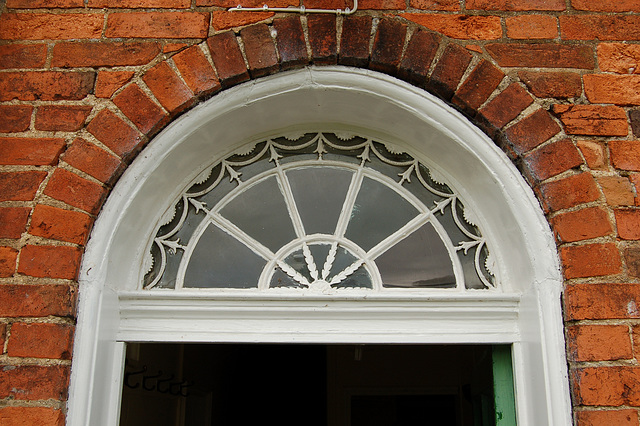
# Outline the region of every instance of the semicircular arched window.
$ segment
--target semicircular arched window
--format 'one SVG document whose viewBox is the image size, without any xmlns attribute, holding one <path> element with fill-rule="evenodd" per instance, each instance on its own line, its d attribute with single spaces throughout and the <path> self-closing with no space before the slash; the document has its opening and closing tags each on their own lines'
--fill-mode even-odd
<svg viewBox="0 0 640 426">
<path fill-rule="evenodd" d="M 330 293 L 352 290 L 389 291 L 396 289 L 495 289 L 493 259 L 472 212 L 465 208 L 459 196 L 439 174 L 394 145 L 351 134 L 334 133 L 304 133 L 271 138 L 248 145 L 210 167 L 198 176 L 163 217 L 148 254 L 142 288 L 203 289 L 303 290 Z"/>
</svg>

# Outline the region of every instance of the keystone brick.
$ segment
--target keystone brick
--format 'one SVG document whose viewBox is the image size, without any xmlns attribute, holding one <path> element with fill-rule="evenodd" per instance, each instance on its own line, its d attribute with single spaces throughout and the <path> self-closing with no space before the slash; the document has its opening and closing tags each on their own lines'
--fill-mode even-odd
<svg viewBox="0 0 640 426">
<path fill-rule="evenodd" d="M 274 20 L 273 25 L 276 31 L 277 48 L 280 59 L 280 66 L 284 69 L 301 66 L 309 62 L 307 53 L 305 40 L 301 22 L 299 16 L 289 16 L 289 17 Z M 343 26 L 347 23 L 345 19 Z M 344 28 L 343 30 L 343 41 L 344 39 Z"/>
<path fill-rule="evenodd" d="M 412 8 L 424 10 L 451 11 L 460 11 L 460 2 L 457 0 L 411 0 L 410 5 Z"/>
<path fill-rule="evenodd" d="M 509 67 L 550 68 L 570 68 L 593 69 L 595 65 L 594 54 L 593 50 L 590 46 L 582 45 L 568 45 L 553 43 L 547 44 L 490 44 L 485 47 L 488 52 L 497 62 L 499 66 Z"/>
<path fill-rule="evenodd" d="M 523 15 L 519 16 L 509 17 L 505 19 L 508 37 L 514 39 L 551 39 L 556 38 L 558 34 L 556 18 L 548 15 Z"/>
<path fill-rule="evenodd" d="M 8 8 L 25 9 L 48 8 L 80 8 L 84 7 L 84 0 L 7 0 L 6 4 Z"/>
<path fill-rule="evenodd" d="M 597 142 L 585 140 L 581 140 L 577 142 L 578 149 L 579 147 L 585 160 L 589 168 L 596 170 L 602 170 L 607 168 L 606 158 L 605 156 L 604 149 L 602 144 Z"/>
<path fill-rule="evenodd" d="M 436 64 L 430 80 L 429 85 L 439 96 L 446 100 L 451 99 L 463 75 L 470 63 L 472 58 L 471 54 L 464 48 L 456 44 L 449 44 L 446 48 L 437 64 Z"/>
<path fill-rule="evenodd" d="M 640 16 L 634 15 L 598 15 L 560 15 L 559 20 L 562 39 L 577 40 L 622 40 L 627 41 L 636 40 L 640 40 Z"/>
<path fill-rule="evenodd" d="M 564 268 L 564 274 L 567 279 L 601 276 L 616 274 L 620 273 L 622 265 L 620 255 L 616 246 L 612 243 L 606 243 L 602 244 L 591 244 L 576 246 L 560 247 L 560 255 Z"/>
<path fill-rule="evenodd" d="M 585 203 L 597 200 L 600 195 L 593 177 L 588 173 L 582 173 L 543 184 L 540 187 L 543 198 L 543 202 L 546 207 L 552 211 L 555 211 L 572 207 Z"/>
<path fill-rule="evenodd" d="M 0 246 L 0 278 L 5 277 L 10 277 L 14 274 L 17 260 L 18 251 L 10 247 L 6 247 Z"/>
<path fill-rule="evenodd" d="M 621 239 L 630 240 L 640 240 L 640 210 L 626 209 L 617 209 L 614 211 L 617 225 L 618 235 Z"/>
<path fill-rule="evenodd" d="M 566 9 L 566 5 L 564 0 L 481 0 L 466 0 L 466 8 L 472 10 L 492 10 L 515 11 L 533 11 L 537 10 L 552 11 L 561 11 Z"/>
<path fill-rule="evenodd" d="M 584 105 L 554 105 L 553 110 L 558 116 L 564 125 L 567 134 L 585 135 L 610 136 L 626 136 L 628 133 L 628 125 L 626 113 L 622 108 L 614 106 Z"/>
<path fill-rule="evenodd" d="M 348 16 L 343 21 L 339 59 L 338 63 L 349 66 L 367 66 L 369 59 L 369 43 L 371 35 L 372 19 L 370 16 Z"/>
<path fill-rule="evenodd" d="M 15 99 L 28 101 L 37 100 L 79 100 L 84 98 L 92 92 L 95 76 L 95 74 L 90 72 L 66 72 L 48 71 L 38 72 L 26 71 L 24 72 L 9 72 L 0 74 L 0 101 L 9 101 Z"/>
<path fill-rule="evenodd" d="M 65 366 L 48 366 L 26 365 L 19 366 L 9 365 L 1 366 L 4 380 L 0 382 L 0 397 L 21 400 L 39 400 L 48 399 L 65 400 L 67 396 L 67 390 L 69 375 L 69 367 Z"/>
<path fill-rule="evenodd" d="M 633 357 L 629 327 L 625 325 L 578 325 L 576 326 L 568 327 L 567 332 L 568 354 L 572 361 L 582 362 L 583 361 L 599 361 L 625 359 L 631 359 Z"/>
<path fill-rule="evenodd" d="M 554 136 L 561 131 L 560 126 L 554 121 L 549 113 L 545 109 L 540 109 L 506 129 L 505 135 L 514 148 L 517 153 L 521 153 L 529 151 Z"/>
<path fill-rule="evenodd" d="M 93 222 L 92 218 L 87 214 L 44 205 L 37 205 L 33 213 L 29 233 L 36 236 L 83 245 L 88 239 L 90 229 Z"/>
<path fill-rule="evenodd" d="M 23 232 L 25 231 L 28 218 L 31 209 L 26 207 L 5 207 L 0 209 L 0 238 L 10 238 L 15 239 L 20 238 Z"/>
<path fill-rule="evenodd" d="M 620 105 L 640 105 L 640 75 L 620 75 L 598 74 L 583 75 L 585 92 L 590 102 L 595 103 L 608 103 Z"/>
<path fill-rule="evenodd" d="M 130 71 L 99 71 L 97 76 L 95 88 L 95 96 L 101 98 L 109 98 L 119 89 L 133 77 L 134 72 Z"/>
<path fill-rule="evenodd" d="M 616 168 L 624 170 L 640 171 L 640 141 L 635 140 L 633 141 L 611 141 L 608 143 L 610 150 L 612 163 Z"/>
<path fill-rule="evenodd" d="M 69 285 L 53 285 L 49 284 L 43 285 L 3 284 L 0 288 L 0 315 L 4 317 L 42 317 L 51 315 L 68 317 L 75 314 L 75 290 Z"/>
<path fill-rule="evenodd" d="M 81 138 L 76 138 L 61 158 L 69 165 L 88 174 L 104 183 L 110 183 L 120 169 L 121 163 L 120 159 L 110 154 L 101 148 L 88 142 Z"/>
<path fill-rule="evenodd" d="M 20 357 L 50 358 L 55 359 L 71 359 L 74 327 L 66 324 L 36 323 L 27 324 L 23 323 L 14 323 L 11 328 L 11 334 L 7 350 L 7 356 Z"/>
<path fill-rule="evenodd" d="M 249 74 L 236 38 L 233 32 L 229 31 L 223 33 L 217 34 L 209 38 L 207 41 L 208 46 L 221 83 L 223 87 L 229 87 L 249 79 Z"/>
<path fill-rule="evenodd" d="M 112 0 L 89 0 L 88 7 L 101 8 L 168 8 L 173 9 L 188 8 L 192 5 L 190 0 L 120 0 L 116 2 Z"/>
<path fill-rule="evenodd" d="M 266 20 L 274 16 L 274 12 L 239 12 L 217 11 L 213 11 L 211 14 L 211 27 L 217 31 L 227 30 L 233 28 L 240 27 Z M 258 6 L 261 7 L 264 2 Z M 233 6 L 237 6 L 237 3 Z"/>
<path fill-rule="evenodd" d="M 77 131 L 82 127 L 93 106 L 77 105 L 45 105 L 38 108 L 35 119 L 35 129 L 47 131 Z"/>
<path fill-rule="evenodd" d="M 78 247 L 62 246 L 43 246 L 27 245 L 21 249 L 18 273 L 35 277 L 50 278 L 73 279 L 77 276 L 81 255 L 81 251 Z"/>
<path fill-rule="evenodd" d="M 0 164 L 5 165 L 54 165 L 65 146 L 65 139 L 55 138 L 0 138 Z"/>
<path fill-rule="evenodd" d="M 500 17 L 494 16 L 451 15 L 438 14 L 407 13 L 403 13 L 399 16 L 452 38 L 467 40 L 494 40 L 502 37 L 502 29 Z"/>
<path fill-rule="evenodd" d="M 131 84 L 118 94 L 113 100 L 115 104 L 138 128 L 141 132 L 146 134 L 150 132 L 152 133 L 166 123 L 168 115 L 157 105 L 141 90 L 137 84 Z"/>
<path fill-rule="evenodd" d="M 29 201 L 33 200 L 37 190 L 48 173 L 41 171 L 25 171 L 23 172 L 6 172 L 0 173 L 0 201 Z"/>
<path fill-rule="evenodd" d="M 623 255 L 625 262 L 627 266 L 627 271 L 629 275 L 636 278 L 640 277 L 640 246 L 634 246 L 630 245 L 625 247 L 623 251 Z M 637 328 L 633 331 L 636 336 L 636 345 L 639 343 L 637 339 L 638 335 L 638 330 Z"/>
<path fill-rule="evenodd" d="M 618 366 L 614 367 L 590 367 L 574 370 L 573 375 L 575 402 L 578 405 L 590 405 L 613 406 L 627 405 L 634 406 L 640 405 L 640 369 L 637 367 L 625 366 Z"/>
<path fill-rule="evenodd" d="M 613 230 L 606 211 L 599 207 L 593 207 L 559 214 L 550 220 L 559 242 L 575 242 L 603 236 L 611 234 Z"/>
<path fill-rule="evenodd" d="M 30 124 L 33 107 L 29 105 L 0 105 L 0 132 L 6 133 L 26 131 L 29 128 Z"/>
<path fill-rule="evenodd" d="M 640 45 L 620 43 L 600 43 L 597 48 L 598 61 L 601 71 L 606 72 L 613 72 L 621 74 L 636 74 L 640 73 Z"/>
<path fill-rule="evenodd" d="M 26 426 L 30 425 L 47 426 L 64 426 L 65 418 L 63 412 L 60 410 L 44 407 L 34 407 L 6 406 L 0 409 L 0 422 L 5 426 Z"/>
<path fill-rule="evenodd" d="M 315 64 L 335 64 L 337 60 L 336 22 L 335 16 L 331 15 L 319 15 L 310 15 L 307 20 L 309 43 L 311 47 L 312 59 Z"/>
<path fill-rule="evenodd" d="M 104 108 L 87 126 L 87 130 L 119 156 L 124 158 L 133 153 L 142 144 L 142 138 L 135 129 L 131 127 L 112 112 Z"/>
<path fill-rule="evenodd" d="M 601 187 L 607 201 L 607 204 L 611 206 L 628 205 L 634 205 L 634 201 L 635 195 L 633 187 L 628 178 L 619 176 L 601 176 L 596 179 Z"/>
<path fill-rule="evenodd" d="M 114 13 L 109 15 L 107 22 L 106 37 L 119 38 L 119 37 L 148 38 L 204 38 L 207 36 L 209 24 L 209 16 L 207 13 L 195 12 L 130 12 L 126 13 Z"/>
<path fill-rule="evenodd" d="M 376 70 L 390 74 L 395 75 L 399 66 L 405 41 L 407 29 L 406 25 L 394 20 L 388 19 L 382 19 L 378 25 L 371 56 L 370 68 Z"/>
<path fill-rule="evenodd" d="M 483 104 L 498 86 L 504 77 L 505 74 L 488 61 L 482 60 L 474 69 L 460 87 L 453 98 L 452 102 L 466 110 L 472 114 Z"/>
<path fill-rule="evenodd" d="M 485 126 L 493 130 L 500 129 L 515 118 L 530 105 L 533 103 L 533 99 L 522 86 L 516 83 L 513 83 L 501 92 L 479 111 L 479 117 L 481 121 Z"/>
<path fill-rule="evenodd" d="M 58 43 L 53 47 L 52 67 L 104 67 L 134 65 L 143 65 L 151 61 L 154 57 L 160 53 L 160 46 L 154 42 L 108 42 L 103 41 L 94 43 L 78 42 L 70 42 Z"/>
<path fill-rule="evenodd" d="M 638 426 L 638 415 L 637 410 L 627 409 L 625 410 L 588 411 L 578 411 L 576 414 L 577 426 L 605 426 L 609 425 L 626 426 Z"/>
<path fill-rule="evenodd" d="M 564 139 L 549 144 L 525 156 L 524 161 L 535 178 L 540 181 L 556 175 L 582 164 L 582 159 L 577 149 L 570 140 Z"/>
<path fill-rule="evenodd" d="M 569 72 L 542 72 L 520 71 L 518 75 L 522 81 L 526 84 L 529 89 L 535 96 L 545 98 L 568 98 L 579 97 L 582 92 L 582 84 L 580 74 Z"/>
<path fill-rule="evenodd" d="M 44 44 L 31 44 L 27 45 L 11 44 L 0 46 L 0 69 L 25 68 L 42 68 L 45 64 L 47 52 L 47 46 Z"/>
<path fill-rule="evenodd" d="M 97 214 L 106 194 L 106 190 L 100 185 L 85 179 L 73 173 L 63 169 L 56 169 L 48 183 L 45 189 L 44 194 L 75 207 L 93 214 Z"/>
<path fill-rule="evenodd" d="M 400 65 L 399 74 L 402 78 L 419 85 L 424 85 L 427 80 L 428 74 L 440 44 L 441 38 L 439 35 L 422 29 L 417 29 L 412 35 L 403 58 Z"/>
<path fill-rule="evenodd" d="M 71 39 L 96 39 L 101 37 L 104 15 L 99 13 L 83 14 L 84 13 L 66 14 L 32 13 L 4 13 L 0 18 L 0 39 L 19 40 L 31 40 L 54 39 L 58 40 Z"/>
<path fill-rule="evenodd" d="M 146 84 L 151 90 L 163 107 L 171 113 L 177 113 L 192 105 L 194 98 L 193 93 L 166 62 L 162 62 L 148 70 L 143 79 Z"/>
<path fill-rule="evenodd" d="M 244 46 L 250 74 L 254 78 L 256 78 L 273 73 L 278 67 L 278 61 L 274 42 L 271 36 L 269 28 L 266 24 L 256 24 L 242 29 L 240 33 Z"/>
<path fill-rule="evenodd" d="M 211 94 L 218 91 L 221 87 L 217 77 L 213 68 L 203 53 L 199 46 L 193 46 L 173 56 L 172 58 L 182 77 L 192 91 L 196 95 L 207 94 Z"/>
</svg>

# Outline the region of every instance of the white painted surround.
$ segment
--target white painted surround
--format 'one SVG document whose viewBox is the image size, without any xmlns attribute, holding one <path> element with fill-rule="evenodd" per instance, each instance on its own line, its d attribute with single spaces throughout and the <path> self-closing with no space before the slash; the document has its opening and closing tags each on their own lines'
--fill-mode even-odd
<svg viewBox="0 0 640 426">
<path fill-rule="evenodd" d="M 117 183 L 97 220 L 81 266 L 78 322 L 73 360 L 67 424 L 73 426 L 115 426 L 118 422 L 125 341 L 159 342 L 466 343 L 512 343 L 518 425 L 571 425 L 571 415 L 560 303 L 562 283 L 554 239 L 532 191 L 502 151 L 463 116 L 428 93 L 384 74 L 342 67 L 311 67 L 252 81 L 223 92 L 175 120 L 144 149 Z M 143 259 L 161 216 L 196 175 L 244 143 L 293 130 L 326 131 L 347 130 L 393 143 L 445 176 L 477 216 L 497 262 L 498 290 L 453 291 L 432 289 L 416 292 L 372 295 L 262 294 L 209 290 L 139 290 Z"/>
</svg>

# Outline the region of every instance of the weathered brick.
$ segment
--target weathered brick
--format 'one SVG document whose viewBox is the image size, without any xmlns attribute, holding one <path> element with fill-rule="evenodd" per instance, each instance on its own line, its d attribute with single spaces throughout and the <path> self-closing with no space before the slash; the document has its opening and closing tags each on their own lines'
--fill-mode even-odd
<svg viewBox="0 0 640 426">
<path fill-rule="evenodd" d="M 9 101 L 15 99 L 28 101 L 37 100 L 79 100 L 84 98 L 92 92 L 95 76 L 93 72 L 68 72 L 48 71 L 38 72 L 27 71 L 23 72 L 14 72 L 0 73 L 0 101 Z"/>
<path fill-rule="evenodd" d="M 440 59 L 436 64 L 428 84 L 436 94 L 446 100 L 451 99 L 463 75 L 470 63 L 472 58 L 471 54 L 464 48 L 456 44 L 448 44 Z"/>
<path fill-rule="evenodd" d="M 524 161 L 534 177 L 538 180 L 543 180 L 561 173 L 572 168 L 577 167 L 582 164 L 582 159 L 577 149 L 570 140 L 564 139 L 549 144 L 531 153 L 524 157 Z"/>
<path fill-rule="evenodd" d="M 606 72 L 613 72 L 621 74 L 636 74 L 640 73 L 640 45 L 623 43 L 600 43 L 597 47 L 598 62 L 601 71 Z"/>
<path fill-rule="evenodd" d="M 620 273 L 622 265 L 620 255 L 616 246 L 612 243 L 597 243 L 577 246 L 560 247 L 560 255 L 564 268 L 564 274 L 567 279 L 578 278 L 612 275 Z"/>
<path fill-rule="evenodd" d="M 269 28 L 266 24 L 257 24 L 241 29 L 240 34 L 242 39 L 249 68 L 250 74 L 254 79 L 272 73 L 278 69 L 278 61 L 274 42 L 271 36 Z"/>
<path fill-rule="evenodd" d="M 72 39 L 96 39 L 101 37 L 104 18 L 103 13 L 93 13 L 87 14 L 83 13 L 65 14 L 33 13 L 3 13 L 0 17 L 0 39 L 19 40 L 34 40 L 53 39 L 57 40 Z"/>
<path fill-rule="evenodd" d="M 635 197 L 635 204 L 636 206 L 640 206 L 640 173 L 632 173 L 634 174 L 630 174 L 629 179 L 631 182 L 633 186 Z M 640 268 L 640 263 L 639 266 Z"/>
<path fill-rule="evenodd" d="M 182 77 L 188 86 L 195 95 L 210 94 L 218 91 L 221 87 L 214 70 L 202 51 L 199 46 L 192 46 L 173 56 L 172 58 Z"/>
<path fill-rule="evenodd" d="M 110 98 L 115 92 L 126 84 L 133 76 L 135 72 L 129 71 L 104 71 L 102 70 L 98 72 L 95 87 L 95 96 L 101 98 Z"/>
<path fill-rule="evenodd" d="M 617 209 L 614 211 L 617 225 L 618 235 L 621 239 L 630 240 L 640 240 L 640 210 L 630 209 Z"/>
<path fill-rule="evenodd" d="M 626 136 L 628 133 L 628 125 L 626 113 L 622 108 L 614 106 L 586 105 L 554 105 L 553 110 L 565 126 L 565 132 L 569 134 L 584 135 L 613 136 Z"/>
<path fill-rule="evenodd" d="M 559 18 L 561 37 L 568 40 L 619 40 L 621 41 L 640 40 L 640 16 L 634 15 L 605 15 L 601 14 L 593 15 L 561 15 Z"/>
<path fill-rule="evenodd" d="M 599 207 L 591 207 L 556 215 L 550 221 L 556 234 L 557 238 L 559 242 L 575 242 L 603 236 L 611 234 L 613 230 L 606 211 Z"/>
<path fill-rule="evenodd" d="M 623 256 L 625 263 L 627 267 L 627 271 L 628 275 L 636 278 L 640 278 L 640 246 L 636 245 L 629 245 L 623 248 Z M 638 328 L 634 329 L 634 334 L 638 335 Z M 636 348 L 638 348 L 640 344 L 640 341 L 636 341 Z"/>
<path fill-rule="evenodd" d="M 6 4 L 8 8 L 25 9 L 48 8 L 80 8 L 84 7 L 84 0 L 7 0 Z"/>
<path fill-rule="evenodd" d="M 535 96 L 545 98 L 549 97 L 554 98 L 568 98 L 579 97 L 582 92 L 582 84 L 581 77 L 578 73 L 566 72 L 543 72 L 521 71 L 517 74 Z"/>
<path fill-rule="evenodd" d="M 369 48 L 369 44 L 371 35 L 372 23 L 372 18 L 369 16 L 348 16 L 343 21 L 340 50 L 338 63 L 349 66 L 359 66 L 363 67 L 368 64 L 370 55 Z"/>
<path fill-rule="evenodd" d="M 577 143 L 578 148 L 580 149 L 585 160 L 589 168 L 596 170 L 601 170 L 606 169 L 607 165 L 606 162 L 606 158 L 604 148 L 602 144 L 597 142 L 586 140 L 579 140 Z"/>
<path fill-rule="evenodd" d="M 519 16 L 507 17 L 505 20 L 507 32 L 507 37 L 514 39 L 551 39 L 556 38 L 558 34 L 556 18 L 548 15 L 521 15 Z"/>
<path fill-rule="evenodd" d="M 131 84 L 117 95 L 113 100 L 114 104 L 135 124 L 142 133 L 153 133 L 168 121 L 168 115 L 143 92 L 137 84 Z"/>
<path fill-rule="evenodd" d="M 633 135 L 637 137 L 640 136 L 640 110 L 635 109 L 637 110 L 633 110 L 629 111 L 629 119 L 631 126 L 633 134 Z"/>
<path fill-rule="evenodd" d="M 459 0 L 411 0 L 409 5 L 413 8 L 424 10 L 451 11 L 456 11 L 460 10 L 460 4 Z"/>
<path fill-rule="evenodd" d="M 69 285 L 54 285 L 50 284 L 40 285 L 10 284 L 3 284 L 0 288 L 0 315 L 4 317 L 42 317 L 51 315 L 68 317 L 75 314 L 75 308 L 76 294 L 74 288 Z"/>
<path fill-rule="evenodd" d="M 475 111 L 483 104 L 498 86 L 504 77 L 505 74 L 488 61 L 482 60 L 469 75 L 467 79 L 463 82 L 452 99 L 453 103 L 461 107 L 471 115 L 475 115 Z"/>
<path fill-rule="evenodd" d="M 15 248 L 0 246 L 0 278 L 9 277 L 13 275 L 15 271 L 18 252 Z"/>
<path fill-rule="evenodd" d="M 171 9 L 188 8 L 192 5 L 190 0 L 119 0 L 115 2 L 112 0 L 88 0 L 88 7 L 103 8 L 169 8 Z"/>
<path fill-rule="evenodd" d="M 44 44 L 30 44 L 26 45 L 14 44 L 0 45 L 0 69 L 25 68 L 42 68 L 45 64 L 47 52 L 47 46 Z"/>
<path fill-rule="evenodd" d="M 104 67 L 134 65 L 143 65 L 149 62 L 161 52 L 158 42 L 115 42 L 102 41 L 98 42 L 71 42 L 57 43 L 53 49 L 52 67 Z"/>
<path fill-rule="evenodd" d="M 619 169 L 625 170 L 640 171 L 640 141 L 635 140 L 633 141 L 612 141 L 608 142 L 611 155 L 612 164 Z"/>
<path fill-rule="evenodd" d="M 291 16 L 274 20 L 273 27 L 276 31 L 277 48 L 280 59 L 280 66 L 284 69 L 301 66 L 309 62 L 306 47 L 306 43 L 300 19 L 298 16 Z"/>
<path fill-rule="evenodd" d="M 133 153 L 142 144 L 142 139 L 138 132 L 113 113 L 107 109 L 103 109 L 89 124 L 87 130 L 119 156 L 124 158 Z"/>
<path fill-rule="evenodd" d="M 317 14 L 315 15 L 310 15 L 307 20 L 309 43 L 311 47 L 312 61 L 316 64 L 335 64 L 337 60 L 336 21 L 335 15 L 325 15 Z"/>
<path fill-rule="evenodd" d="M 66 324 L 36 323 L 14 323 L 11 328 L 11 334 L 7 348 L 7 356 L 18 357 L 50 358 L 55 359 L 71 359 L 71 355 L 73 340 L 74 327 Z"/>
<path fill-rule="evenodd" d="M 127 13 L 113 13 L 108 16 L 106 32 L 106 37 L 115 38 L 126 37 L 147 38 L 204 38 L 207 36 L 209 24 L 209 14 L 198 12 L 129 12 Z"/>
<path fill-rule="evenodd" d="M 0 201 L 29 201 L 33 200 L 37 190 L 47 174 L 45 171 L 25 171 L 23 172 L 4 172 L 0 173 Z"/>
<path fill-rule="evenodd" d="M 534 101 L 530 94 L 520 85 L 516 83 L 512 83 L 494 98 L 485 106 L 479 110 L 479 119 L 482 125 L 488 129 L 494 131 L 502 128 L 508 123 L 514 119 Z"/>
<path fill-rule="evenodd" d="M 567 328 L 567 342 L 569 358 L 573 361 L 600 361 L 626 359 L 631 359 L 633 356 L 629 327 L 625 325 L 575 325 Z"/>
<path fill-rule="evenodd" d="M 191 106 L 195 100 L 194 94 L 166 62 L 162 62 L 147 71 L 143 78 L 144 81 L 164 108 L 171 113 L 177 113 Z"/>
<path fill-rule="evenodd" d="M 582 173 L 561 179 L 543 184 L 539 187 L 543 197 L 543 204 L 550 210 L 555 211 L 572 207 L 585 203 L 597 200 L 600 195 L 593 177 L 588 173 Z"/>
<path fill-rule="evenodd" d="M 362 10 L 393 10 L 404 9 L 406 6 L 404 0 L 360 0 L 359 3 L 358 8 Z M 326 8 L 334 10 L 337 9 L 345 10 L 348 8 L 353 8 L 354 0 L 306 0 L 304 3 L 307 8 Z"/>
<path fill-rule="evenodd" d="M 229 31 L 223 33 L 217 34 L 206 40 L 221 83 L 223 87 L 229 87 L 249 79 L 249 74 L 236 38 L 233 32 Z"/>
<path fill-rule="evenodd" d="M 640 284 L 626 284 L 584 284 L 566 285 L 564 293 L 564 302 L 565 306 L 564 313 L 567 320 L 600 319 L 613 319 L 640 318 Z"/>
<path fill-rule="evenodd" d="M 211 26 L 214 30 L 219 31 L 245 26 L 266 20 L 274 16 L 274 12 L 239 12 L 217 11 L 213 11 L 211 14 Z"/>
<path fill-rule="evenodd" d="M 0 423 L 6 426 L 26 426 L 30 425 L 47 426 L 64 426 L 65 418 L 64 414 L 62 410 L 45 407 L 32 407 L 10 406 L 0 407 Z"/>
<path fill-rule="evenodd" d="M 110 183 L 120 169 L 122 164 L 120 159 L 110 154 L 101 148 L 88 142 L 81 138 L 76 138 L 61 158 L 69 165 L 88 174 L 104 183 Z"/>
<path fill-rule="evenodd" d="M 466 8 L 473 10 L 492 10 L 515 11 L 562 11 L 566 9 L 566 5 L 564 0 L 466 0 Z"/>
<path fill-rule="evenodd" d="M 45 189 L 44 194 L 75 207 L 93 214 L 98 212 L 106 194 L 105 188 L 98 184 L 83 178 L 73 173 L 63 169 L 56 169 L 49 181 Z"/>
<path fill-rule="evenodd" d="M 29 229 L 29 233 L 33 235 L 56 240 L 69 242 L 82 245 L 87 241 L 93 220 L 89 215 L 80 212 L 61 209 L 56 207 L 41 205 L 37 205 L 33 213 Z"/>
<path fill-rule="evenodd" d="M 4 380 L 0 381 L 0 397 L 21 400 L 39 400 L 48 399 L 65 400 L 67 396 L 67 390 L 69 375 L 69 366 L 8 365 L 1 366 Z"/>
<path fill-rule="evenodd" d="M 627 409 L 626 410 L 586 411 L 578 411 L 576 414 L 577 426 L 607 426 L 611 425 L 622 426 L 638 426 L 638 414 L 637 410 Z"/>
<path fill-rule="evenodd" d="M 505 134 L 506 138 L 510 142 L 517 153 L 523 153 L 528 151 L 543 143 L 561 131 L 560 126 L 554 121 L 549 113 L 543 109 L 538 110 L 506 129 Z"/>
<path fill-rule="evenodd" d="M 605 196 L 608 205 L 612 206 L 629 205 L 634 205 L 634 198 L 635 196 L 633 187 L 628 178 L 620 176 L 598 176 L 597 181 Z"/>
<path fill-rule="evenodd" d="M 0 209 L 0 238 L 10 238 L 15 239 L 20 238 L 22 234 L 26 229 L 27 222 L 31 209 L 27 207 L 4 207 Z"/>
<path fill-rule="evenodd" d="M 85 105 L 44 105 L 38 107 L 35 119 L 35 129 L 47 131 L 77 131 L 82 127 L 93 106 Z"/>
<path fill-rule="evenodd" d="M 570 68 L 593 69 L 595 65 L 593 48 L 587 45 L 550 43 L 546 44 L 497 44 L 492 44 L 486 45 L 486 50 L 497 62 L 499 66 L 508 67 L 553 68 Z"/>
<path fill-rule="evenodd" d="M 587 367 L 574 370 L 573 375 L 575 403 L 579 405 L 590 405 L 613 406 L 627 405 L 634 406 L 640 405 L 640 368 L 631 366 L 603 367 Z"/>
<path fill-rule="evenodd" d="M 26 138 L 0 137 L 0 164 L 5 165 L 54 165 L 65 146 L 65 139 L 57 138 Z"/>
<path fill-rule="evenodd" d="M 0 132 L 8 133 L 25 131 L 29 128 L 30 124 L 33 107 L 29 105 L 0 105 Z M 0 158 L 2 158 L 1 154 Z"/>
<path fill-rule="evenodd" d="M 49 278 L 74 279 L 77 275 L 80 262 L 81 251 L 78 247 L 64 246 L 43 246 L 27 245 L 21 249 L 18 269 L 18 273 L 34 277 Z"/>
<path fill-rule="evenodd" d="M 417 29 L 412 35 L 400 65 L 399 74 L 400 77 L 419 85 L 423 85 L 427 83 L 428 74 L 438 49 L 442 38 L 437 34 L 421 29 Z"/>
<path fill-rule="evenodd" d="M 584 86 L 586 95 L 590 102 L 595 103 L 608 103 L 620 105 L 640 105 L 640 75 L 620 75 L 598 74 L 583 75 Z"/>
<path fill-rule="evenodd" d="M 238 5 L 238 0 L 196 0 L 196 6 L 212 6 L 224 8 L 229 8 L 234 7 Z M 272 7 L 278 7 L 299 6 L 299 2 L 296 0 L 273 0 L 268 3 Z M 242 7 L 262 7 L 264 4 L 264 0 L 242 0 Z"/>
<path fill-rule="evenodd" d="M 399 16 L 452 38 L 467 40 L 494 40 L 502 37 L 501 17 L 495 16 L 454 15 L 415 13 L 403 13 Z"/>
</svg>

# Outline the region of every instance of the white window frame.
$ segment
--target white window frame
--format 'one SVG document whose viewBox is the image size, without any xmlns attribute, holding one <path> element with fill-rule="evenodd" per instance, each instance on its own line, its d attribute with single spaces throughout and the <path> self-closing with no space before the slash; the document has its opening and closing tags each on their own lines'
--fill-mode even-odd
<svg viewBox="0 0 640 426">
<path fill-rule="evenodd" d="M 249 82 L 224 92 L 185 114 L 160 133 L 130 166 L 115 187 L 96 222 L 84 256 L 81 271 L 78 322 L 74 352 L 67 424 L 73 426 L 116 426 L 118 421 L 126 342 L 433 343 L 481 343 L 512 344 L 518 425 L 571 425 L 571 414 L 560 302 L 562 280 L 554 239 L 533 192 L 504 153 L 459 113 L 426 92 L 388 76 L 376 72 L 340 67 L 310 67 Z M 311 294 L 243 295 L 212 291 L 138 290 L 144 257 L 160 217 L 198 173 L 247 142 L 287 131 L 321 130 L 327 128 L 349 130 L 395 144 L 436 169 L 460 194 L 479 221 L 496 260 L 500 291 L 469 291 L 453 293 L 435 289 L 419 294 L 334 295 Z"/>
</svg>

